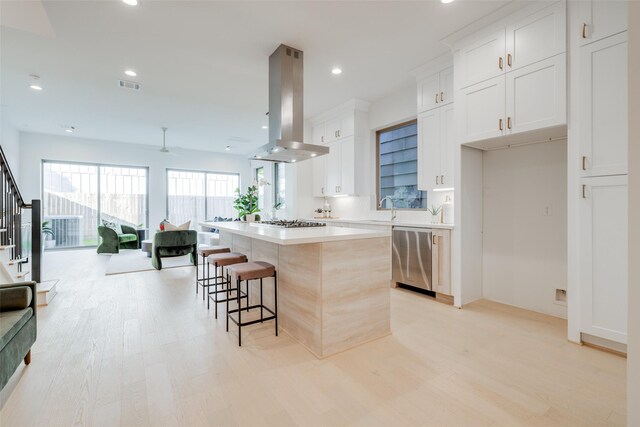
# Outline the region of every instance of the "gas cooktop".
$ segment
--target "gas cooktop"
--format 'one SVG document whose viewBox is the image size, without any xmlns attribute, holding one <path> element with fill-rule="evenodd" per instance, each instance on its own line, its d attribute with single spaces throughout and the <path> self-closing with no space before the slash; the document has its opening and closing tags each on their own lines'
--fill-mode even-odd
<svg viewBox="0 0 640 427">
<path fill-rule="evenodd" d="M 288 228 L 294 228 L 317 227 L 322 227 L 327 225 L 325 223 L 309 221 L 297 220 L 274 220 L 270 221 L 262 221 L 255 224 L 260 225 L 264 225 L 277 227 Z"/>
</svg>

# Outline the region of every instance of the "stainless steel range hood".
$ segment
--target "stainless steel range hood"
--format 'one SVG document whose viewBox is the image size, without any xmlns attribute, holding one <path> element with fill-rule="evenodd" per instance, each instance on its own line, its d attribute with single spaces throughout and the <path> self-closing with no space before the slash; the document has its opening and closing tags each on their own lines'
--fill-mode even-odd
<svg viewBox="0 0 640 427">
<path fill-rule="evenodd" d="M 308 159 L 330 153 L 328 147 L 303 143 L 304 124 L 303 107 L 303 51 L 281 44 L 269 58 L 269 143 L 259 148 L 251 158 L 261 160 L 292 163 Z"/>
</svg>

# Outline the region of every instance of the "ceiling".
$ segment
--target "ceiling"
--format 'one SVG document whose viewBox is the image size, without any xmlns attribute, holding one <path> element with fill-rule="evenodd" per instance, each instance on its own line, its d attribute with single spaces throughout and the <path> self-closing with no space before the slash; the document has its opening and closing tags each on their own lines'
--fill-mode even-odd
<svg viewBox="0 0 640 427">
<path fill-rule="evenodd" d="M 484 1 L 457 1 L 446 5 L 438 1 L 403 2 L 399 1 L 353 2 L 308 1 L 286 2 L 256 1 L 163 1 L 141 0 L 139 6 L 129 7 L 121 1 L 2 1 L 0 3 L 2 19 L 0 46 L 0 83 L 3 119 L 23 131 L 67 135 L 62 126 L 73 126 L 77 129 L 71 136 L 160 146 L 162 126 L 168 126 L 167 145 L 193 149 L 222 151 L 229 145 L 235 153 L 246 153 L 267 142 L 268 132 L 260 127 L 267 124 L 268 88 L 268 57 L 281 42 L 303 50 L 305 54 L 305 116 L 312 116 L 353 98 L 375 101 L 413 83 L 410 71 L 448 50 L 439 40 L 505 4 L 508 0 Z M 135 80 L 143 86 L 139 92 L 118 88 L 117 79 Z M 37 74 L 44 89 L 39 92 L 29 89 L 31 74 Z M 340 76 L 331 75 L 331 68 L 337 65 L 344 69 Z M 130 68 L 139 74 L 134 78 L 126 77 L 123 72 Z"/>
</svg>

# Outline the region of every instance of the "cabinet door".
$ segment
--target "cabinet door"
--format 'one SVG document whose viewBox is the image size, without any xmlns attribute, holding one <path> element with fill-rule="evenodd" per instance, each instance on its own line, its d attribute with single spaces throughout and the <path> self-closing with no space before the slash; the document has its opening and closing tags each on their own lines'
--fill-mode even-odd
<svg viewBox="0 0 640 427">
<path fill-rule="evenodd" d="M 520 68 L 551 57 L 566 51 L 566 2 L 560 2 L 531 15 L 508 27 L 506 31 L 506 72 Z"/>
<path fill-rule="evenodd" d="M 326 159 L 326 183 L 325 194 L 329 196 L 338 194 L 338 190 L 341 180 L 341 148 L 339 142 L 336 142 L 329 145 L 330 153 L 325 155 Z"/>
<path fill-rule="evenodd" d="M 340 182 L 338 188 L 338 194 L 345 195 L 355 195 L 355 142 L 353 137 L 350 137 L 339 143 L 340 147 Z"/>
<path fill-rule="evenodd" d="M 548 59 L 508 73 L 506 77 L 506 97 L 507 133 L 510 134 L 566 124 L 566 54 L 560 54 Z"/>
<path fill-rule="evenodd" d="M 438 186 L 440 178 L 440 109 L 435 109 L 422 113 L 418 117 L 418 160 L 417 165 L 418 169 L 417 173 L 418 177 L 418 189 L 424 191 L 428 191 L 432 190 Z"/>
<path fill-rule="evenodd" d="M 580 28 L 575 30 L 580 31 L 580 40 L 582 46 L 602 39 L 621 32 L 627 30 L 628 25 L 627 18 L 628 10 L 627 1 L 611 0 L 583 0 L 579 2 L 581 10 L 580 13 L 581 17 Z"/>
<path fill-rule="evenodd" d="M 328 143 L 332 143 L 338 139 L 338 134 L 340 127 L 340 118 L 335 118 L 337 119 L 328 120 L 325 125 L 325 136 L 324 140 Z"/>
<path fill-rule="evenodd" d="M 325 132 L 325 123 L 321 123 L 314 126 L 313 125 L 312 132 L 312 138 L 313 144 L 320 145 L 322 145 L 326 143 Z"/>
<path fill-rule="evenodd" d="M 440 131 L 439 145 L 440 159 L 440 173 L 439 188 L 454 188 L 454 147 L 456 143 L 455 132 L 455 124 L 454 105 L 450 104 L 439 109 Z"/>
<path fill-rule="evenodd" d="M 463 89 L 460 98 L 462 103 L 461 108 L 462 119 L 461 124 L 461 138 L 463 143 L 496 137 L 504 135 L 506 127 L 505 120 L 505 76 L 499 76 L 488 81 L 475 85 Z"/>
<path fill-rule="evenodd" d="M 627 221 L 628 189 L 626 176 L 605 177 L 583 178 L 581 182 L 584 186 L 580 209 L 580 249 L 580 288 L 582 332 L 621 343 L 627 343 L 628 255 L 627 249 L 628 233 Z"/>
<path fill-rule="evenodd" d="M 453 67 L 449 67 L 439 73 L 440 91 L 439 106 L 447 105 L 453 102 L 454 96 L 454 74 Z"/>
<path fill-rule="evenodd" d="M 450 270 L 450 231 L 442 229 L 433 229 L 432 240 L 432 290 L 440 294 L 451 295 Z"/>
<path fill-rule="evenodd" d="M 503 29 L 484 38 L 481 38 L 468 46 L 461 49 L 460 82 L 456 82 L 457 87 L 464 88 L 482 82 L 505 73 L 505 30 Z"/>
<path fill-rule="evenodd" d="M 338 139 L 352 137 L 354 134 L 355 120 L 355 116 L 353 112 L 345 115 L 341 117 L 340 121 L 340 125 L 338 131 Z"/>
<path fill-rule="evenodd" d="M 324 197 L 326 192 L 326 170 L 327 160 L 328 154 L 323 156 L 317 157 L 311 160 L 311 163 L 313 171 L 313 197 Z"/>
<path fill-rule="evenodd" d="M 627 50 L 627 37 L 625 32 L 580 48 L 580 86 L 579 125 L 582 174 L 588 176 L 627 174 L 628 118 Z"/>
<path fill-rule="evenodd" d="M 440 94 L 440 81 L 439 74 L 437 73 L 427 78 L 422 80 L 418 84 L 418 112 L 428 111 L 438 106 Z"/>
</svg>

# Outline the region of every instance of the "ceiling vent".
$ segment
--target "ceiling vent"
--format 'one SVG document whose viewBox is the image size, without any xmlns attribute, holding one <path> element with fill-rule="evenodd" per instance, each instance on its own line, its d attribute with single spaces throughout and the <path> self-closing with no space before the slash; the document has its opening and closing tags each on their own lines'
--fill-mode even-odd
<svg viewBox="0 0 640 427">
<path fill-rule="evenodd" d="M 120 87 L 135 90 L 137 91 L 141 89 L 141 85 L 139 83 L 130 81 L 122 80 L 118 80 L 119 85 Z"/>
</svg>

